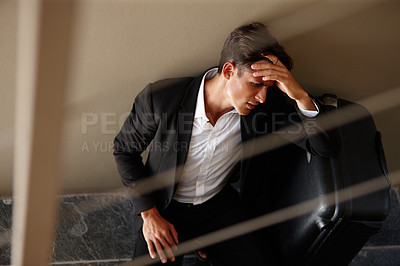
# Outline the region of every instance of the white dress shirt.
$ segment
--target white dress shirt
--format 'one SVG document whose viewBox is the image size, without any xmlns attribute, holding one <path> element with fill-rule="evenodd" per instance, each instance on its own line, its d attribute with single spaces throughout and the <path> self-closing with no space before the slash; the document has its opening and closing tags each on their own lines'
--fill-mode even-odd
<svg viewBox="0 0 400 266">
<path fill-rule="evenodd" d="M 213 68 L 204 75 L 201 83 L 197 99 L 191 138 L 187 158 L 183 170 L 181 178 L 174 196 L 175 200 L 184 203 L 201 204 L 216 195 L 225 185 L 228 180 L 228 175 L 235 165 L 240 160 L 241 154 L 241 145 L 240 116 L 235 109 L 222 115 L 212 127 L 205 113 L 204 90 L 204 85 L 205 81 L 213 78 L 217 74 L 218 68 Z M 313 117 L 317 115 L 319 111 L 308 111 L 300 109 L 304 115 Z"/>
<path fill-rule="evenodd" d="M 217 67 L 207 72 L 203 78 L 198 95 L 197 100 L 190 143 L 187 158 L 183 170 L 181 178 L 174 196 L 174 199 L 180 202 L 187 203 L 199 204 L 204 202 L 216 195 L 226 185 L 228 174 L 239 160 L 241 155 L 240 116 L 235 109 L 222 115 L 212 127 L 205 113 L 204 92 L 204 85 L 205 79 L 212 79 L 217 73 Z"/>
</svg>

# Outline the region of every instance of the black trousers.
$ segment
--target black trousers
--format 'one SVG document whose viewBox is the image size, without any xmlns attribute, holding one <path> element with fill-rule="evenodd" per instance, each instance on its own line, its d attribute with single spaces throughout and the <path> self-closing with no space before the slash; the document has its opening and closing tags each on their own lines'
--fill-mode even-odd
<svg viewBox="0 0 400 266">
<path fill-rule="evenodd" d="M 228 184 L 223 190 L 211 199 L 202 204 L 196 205 L 181 203 L 174 201 L 160 214 L 168 221 L 173 224 L 178 234 L 179 243 L 226 227 L 244 221 L 245 219 L 243 207 L 238 192 Z M 254 234 L 247 234 L 206 247 L 211 262 L 213 266 L 251 265 L 251 266 L 262 265 L 276 265 L 269 250 L 262 250 L 258 244 Z M 133 256 L 135 258 L 148 253 L 147 245 L 145 241 L 141 230 L 139 230 Z M 182 257 L 177 257 L 175 263 L 168 262 L 168 265 L 181 265 Z M 158 265 L 166 265 L 161 263 Z"/>
</svg>

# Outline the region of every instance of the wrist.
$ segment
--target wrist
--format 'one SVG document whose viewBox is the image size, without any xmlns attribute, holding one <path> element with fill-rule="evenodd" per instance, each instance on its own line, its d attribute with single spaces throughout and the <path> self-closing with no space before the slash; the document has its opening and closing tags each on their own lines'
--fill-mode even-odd
<svg viewBox="0 0 400 266">
<path fill-rule="evenodd" d="M 317 110 L 314 103 L 308 95 L 306 92 L 306 96 L 303 97 L 297 100 L 296 99 L 297 106 L 303 110 L 313 111 L 317 111 Z"/>
<path fill-rule="evenodd" d="M 145 220 L 151 217 L 154 217 L 155 215 L 159 215 L 159 213 L 156 207 L 153 207 L 145 211 L 141 212 L 141 218 L 142 216 L 143 220 Z"/>
</svg>

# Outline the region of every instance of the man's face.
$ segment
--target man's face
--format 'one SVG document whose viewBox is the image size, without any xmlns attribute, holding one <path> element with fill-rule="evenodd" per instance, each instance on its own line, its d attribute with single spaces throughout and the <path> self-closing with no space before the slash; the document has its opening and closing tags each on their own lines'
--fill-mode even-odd
<svg viewBox="0 0 400 266">
<path fill-rule="evenodd" d="M 227 93 L 232 105 L 240 115 L 248 115 L 252 109 L 254 109 L 257 104 L 264 103 L 267 93 L 267 88 L 273 85 L 274 81 L 263 81 L 261 77 L 253 77 L 253 70 L 247 69 L 242 70 L 242 75 L 240 78 L 238 75 L 238 69 L 236 68 L 233 73 L 231 77 L 228 81 L 228 86 Z"/>
</svg>

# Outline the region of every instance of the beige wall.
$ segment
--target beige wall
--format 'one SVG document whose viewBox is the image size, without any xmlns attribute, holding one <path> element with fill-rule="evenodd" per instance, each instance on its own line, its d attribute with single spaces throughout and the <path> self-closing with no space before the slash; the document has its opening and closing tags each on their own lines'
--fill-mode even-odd
<svg viewBox="0 0 400 266">
<path fill-rule="evenodd" d="M 303 86 L 315 95 L 327 92 L 335 93 L 340 97 L 356 101 L 373 96 L 400 85 L 399 70 L 400 54 L 397 49 L 400 45 L 400 5 L 395 1 L 329 1 L 333 4 L 326 4 L 321 1 L 226 1 L 198 1 L 78 0 L 77 5 L 77 17 L 74 28 L 72 67 L 68 85 L 69 92 L 65 102 L 65 118 L 62 185 L 64 193 L 73 193 L 103 191 L 120 187 L 120 182 L 112 154 L 112 141 L 128 111 L 136 94 L 148 83 L 162 78 L 195 75 L 218 62 L 219 53 L 226 35 L 235 27 L 248 22 L 259 21 L 269 24 L 272 30 L 295 60 L 294 75 Z M 0 0 L 0 94 L 0 196 L 11 195 L 12 173 L 15 81 L 16 33 L 16 3 L 12 0 Z M 398 116 L 400 106 L 374 115 L 378 128 L 382 131 L 388 162 L 391 169 L 399 169 L 400 125 Z"/>
</svg>

